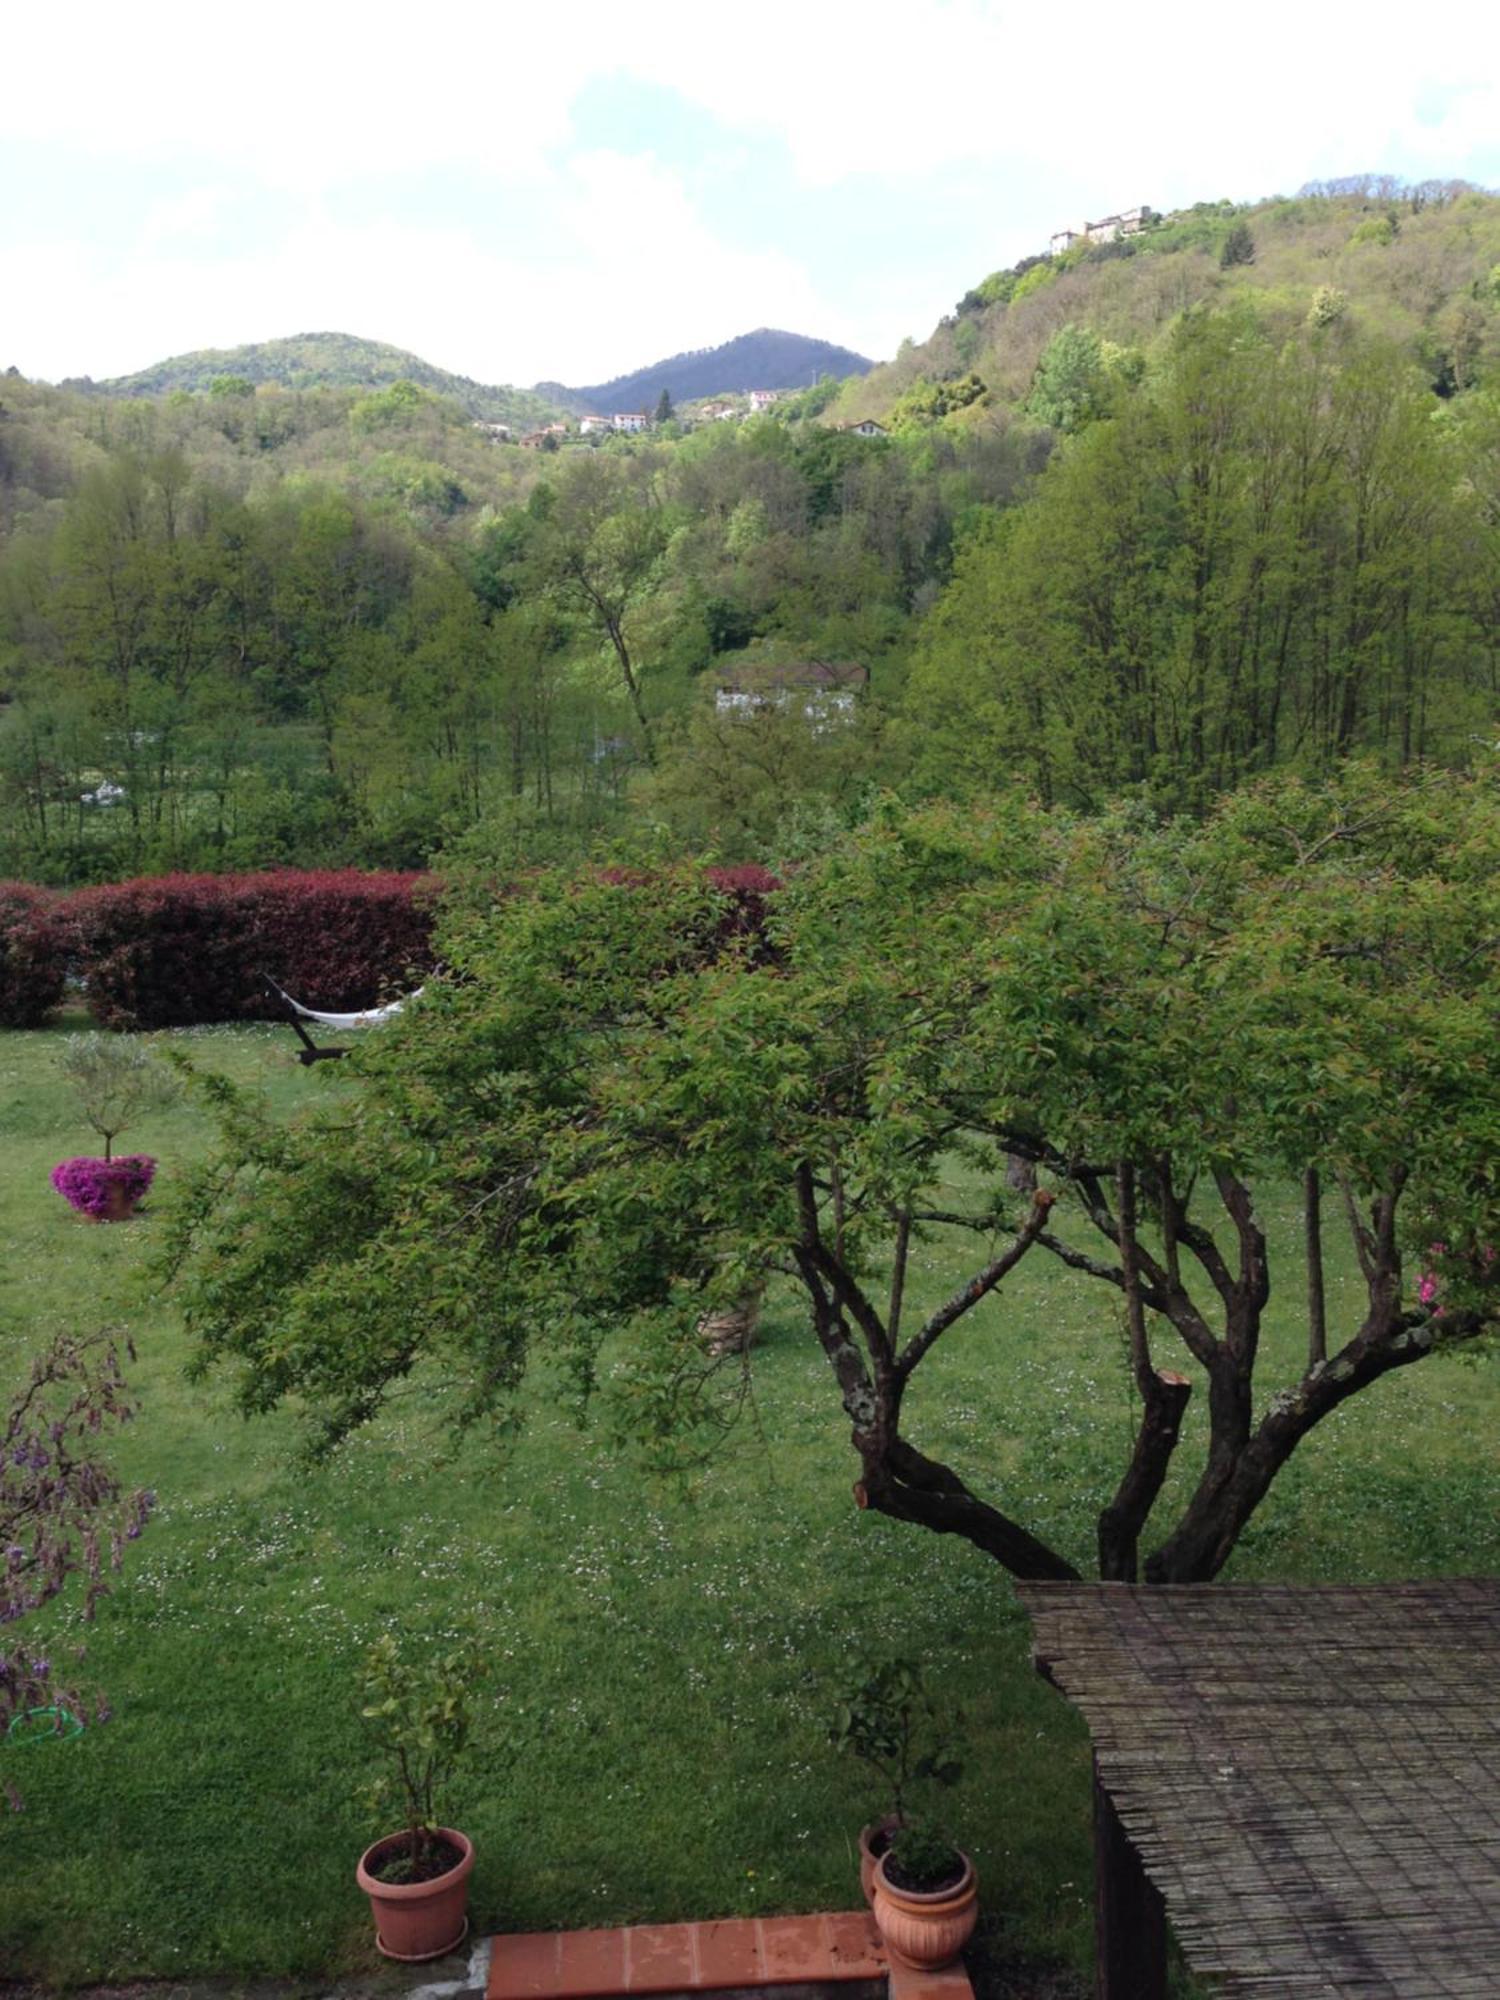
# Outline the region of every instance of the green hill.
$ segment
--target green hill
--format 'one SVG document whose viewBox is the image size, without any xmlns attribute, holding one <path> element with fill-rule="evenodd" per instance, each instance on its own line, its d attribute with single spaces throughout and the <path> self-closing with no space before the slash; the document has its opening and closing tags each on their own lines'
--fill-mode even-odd
<svg viewBox="0 0 1500 2000">
<path fill-rule="evenodd" d="M 237 378 L 255 385 L 274 384 L 293 390 L 324 388 L 381 388 L 403 379 L 458 402 L 470 416 L 528 427 L 556 416 L 556 407 L 537 392 L 514 387 L 486 385 L 431 365 L 415 355 L 385 343 L 334 332 L 322 332 L 219 350 L 201 350 L 173 357 L 133 374 L 97 383 L 72 382 L 62 385 L 114 396 L 143 397 L 178 391 L 202 392 L 225 378 Z"/>
<path fill-rule="evenodd" d="M 605 383 L 573 389 L 547 383 L 537 385 L 540 393 L 551 394 L 566 406 L 607 413 L 634 410 L 652 411 L 664 389 L 675 403 L 764 389 L 784 390 L 807 389 L 825 375 L 840 378 L 862 375 L 873 366 L 870 360 L 846 348 L 822 340 L 763 327 L 714 348 L 684 352 Z"/>
<path fill-rule="evenodd" d="M 832 423 L 870 418 L 906 426 L 947 418 L 965 426 L 984 422 L 987 413 L 1019 410 L 1034 399 L 1042 357 L 1064 328 L 1082 328 L 1117 351 L 1116 365 L 1140 367 L 1160 334 L 1188 308 L 1252 299 L 1268 321 L 1292 327 L 1317 314 L 1405 348 L 1441 396 L 1500 374 L 1500 197 L 1453 182 L 1407 188 L 1374 176 L 1313 186 L 1296 196 L 1251 204 L 1207 203 L 1154 219 L 1140 235 L 1114 243 L 1079 244 L 1058 256 L 1036 256 L 991 274 L 971 289 L 924 343 L 906 345 L 894 360 L 845 385 L 827 415 Z"/>
</svg>

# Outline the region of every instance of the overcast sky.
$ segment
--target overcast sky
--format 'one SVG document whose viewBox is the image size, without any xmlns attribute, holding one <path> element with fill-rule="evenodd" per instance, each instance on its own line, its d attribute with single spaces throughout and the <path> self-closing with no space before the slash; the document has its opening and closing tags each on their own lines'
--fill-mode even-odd
<svg viewBox="0 0 1500 2000">
<path fill-rule="evenodd" d="M 384 339 L 485 382 L 593 381 L 766 324 L 822 336 L 881 358 L 930 327 L 984 273 L 1036 251 L 1058 225 L 1125 206 L 1289 193 L 1307 179 L 1372 169 L 1500 184 L 1500 5 L 1457 0 L 1426 12 L 1319 0 L 1052 7 L 998 0 L 763 0 L 742 10 L 690 0 L 493 0 L 482 6 L 266 0 L 225 10 L 154 0 L 41 9 L 7 22 L 0 134 L 0 361 L 35 377 L 114 376 L 186 350 L 329 328 Z"/>
</svg>

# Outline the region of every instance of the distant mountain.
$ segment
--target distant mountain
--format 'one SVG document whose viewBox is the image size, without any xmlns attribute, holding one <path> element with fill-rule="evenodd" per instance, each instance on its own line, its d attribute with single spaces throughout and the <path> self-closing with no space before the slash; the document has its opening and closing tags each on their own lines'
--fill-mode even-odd
<svg viewBox="0 0 1500 2000">
<path fill-rule="evenodd" d="M 555 383 L 537 383 L 535 393 L 565 406 L 606 414 L 629 410 L 653 411 L 664 388 L 674 403 L 758 389 L 788 390 L 808 387 L 825 374 L 841 379 L 867 373 L 875 364 L 867 358 L 833 343 L 763 327 L 711 349 L 691 350 L 598 385 L 570 389 Z"/>
<path fill-rule="evenodd" d="M 202 392 L 217 378 L 236 375 L 257 385 L 275 383 L 289 389 L 342 388 L 380 388 L 403 379 L 456 401 L 473 416 L 529 427 L 556 415 L 558 408 L 537 392 L 506 386 L 492 386 L 437 368 L 415 355 L 384 343 L 335 332 L 322 332 L 219 350 L 200 350 L 171 358 L 134 374 L 97 383 L 74 380 L 62 386 L 116 396 L 149 396 L 180 390 Z"/>
</svg>

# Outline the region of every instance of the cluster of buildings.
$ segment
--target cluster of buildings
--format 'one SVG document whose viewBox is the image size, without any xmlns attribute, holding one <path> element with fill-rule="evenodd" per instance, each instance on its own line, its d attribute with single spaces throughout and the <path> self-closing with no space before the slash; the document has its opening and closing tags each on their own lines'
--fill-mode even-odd
<svg viewBox="0 0 1500 2000">
<path fill-rule="evenodd" d="M 1076 227 L 1066 227 L 1054 233 L 1049 240 L 1050 255 L 1060 255 L 1078 242 L 1105 243 L 1141 233 L 1153 211 L 1143 205 L 1089 222 L 1083 222 Z"/>
<path fill-rule="evenodd" d="M 795 662 L 745 661 L 721 668 L 715 684 L 715 709 L 719 715 L 745 719 L 766 710 L 799 713 L 816 733 L 853 718 L 858 694 L 869 685 L 869 668 L 859 662 L 815 660 Z"/>
<path fill-rule="evenodd" d="M 556 447 L 572 437 L 585 438 L 602 435 L 644 433 L 652 428 L 654 419 L 644 411 L 584 415 L 579 419 L 575 429 L 567 423 L 555 422 L 514 437 L 510 424 L 477 418 L 471 426 L 494 442 L 515 442 L 527 449 L 546 449 L 550 439 Z M 712 400 L 693 410 L 677 412 L 677 420 L 689 425 L 719 421 L 735 421 L 767 411 L 779 401 L 783 391 L 771 389 L 749 390 L 743 404 Z M 852 426 L 866 434 L 877 434 L 879 427 Z"/>
</svg>

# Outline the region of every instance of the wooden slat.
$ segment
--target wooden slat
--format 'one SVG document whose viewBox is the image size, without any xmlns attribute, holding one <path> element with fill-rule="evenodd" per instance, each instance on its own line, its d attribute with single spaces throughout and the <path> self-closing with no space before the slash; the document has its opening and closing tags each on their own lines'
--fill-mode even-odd
<svg viewBox="0 0 1500 2000">
<path fill-rule="evenodd" d="M 1093 1735 L 1100 1777 L 1166 1908 L 1189 1964 L 1221 1979 L 1225 1995 L 1348 1996 L 1353 2000 L 1455 2000 L 1500 1994 L 1500 1581 L 1468 1580 L 1395 1585 L 1312 1588 L 1273 1586 L 1140 1587 L 1115 1584 L 1018 1584 L 1034 1623 L 1036 1664 L 1081 1710 Z"/>
</svg>

